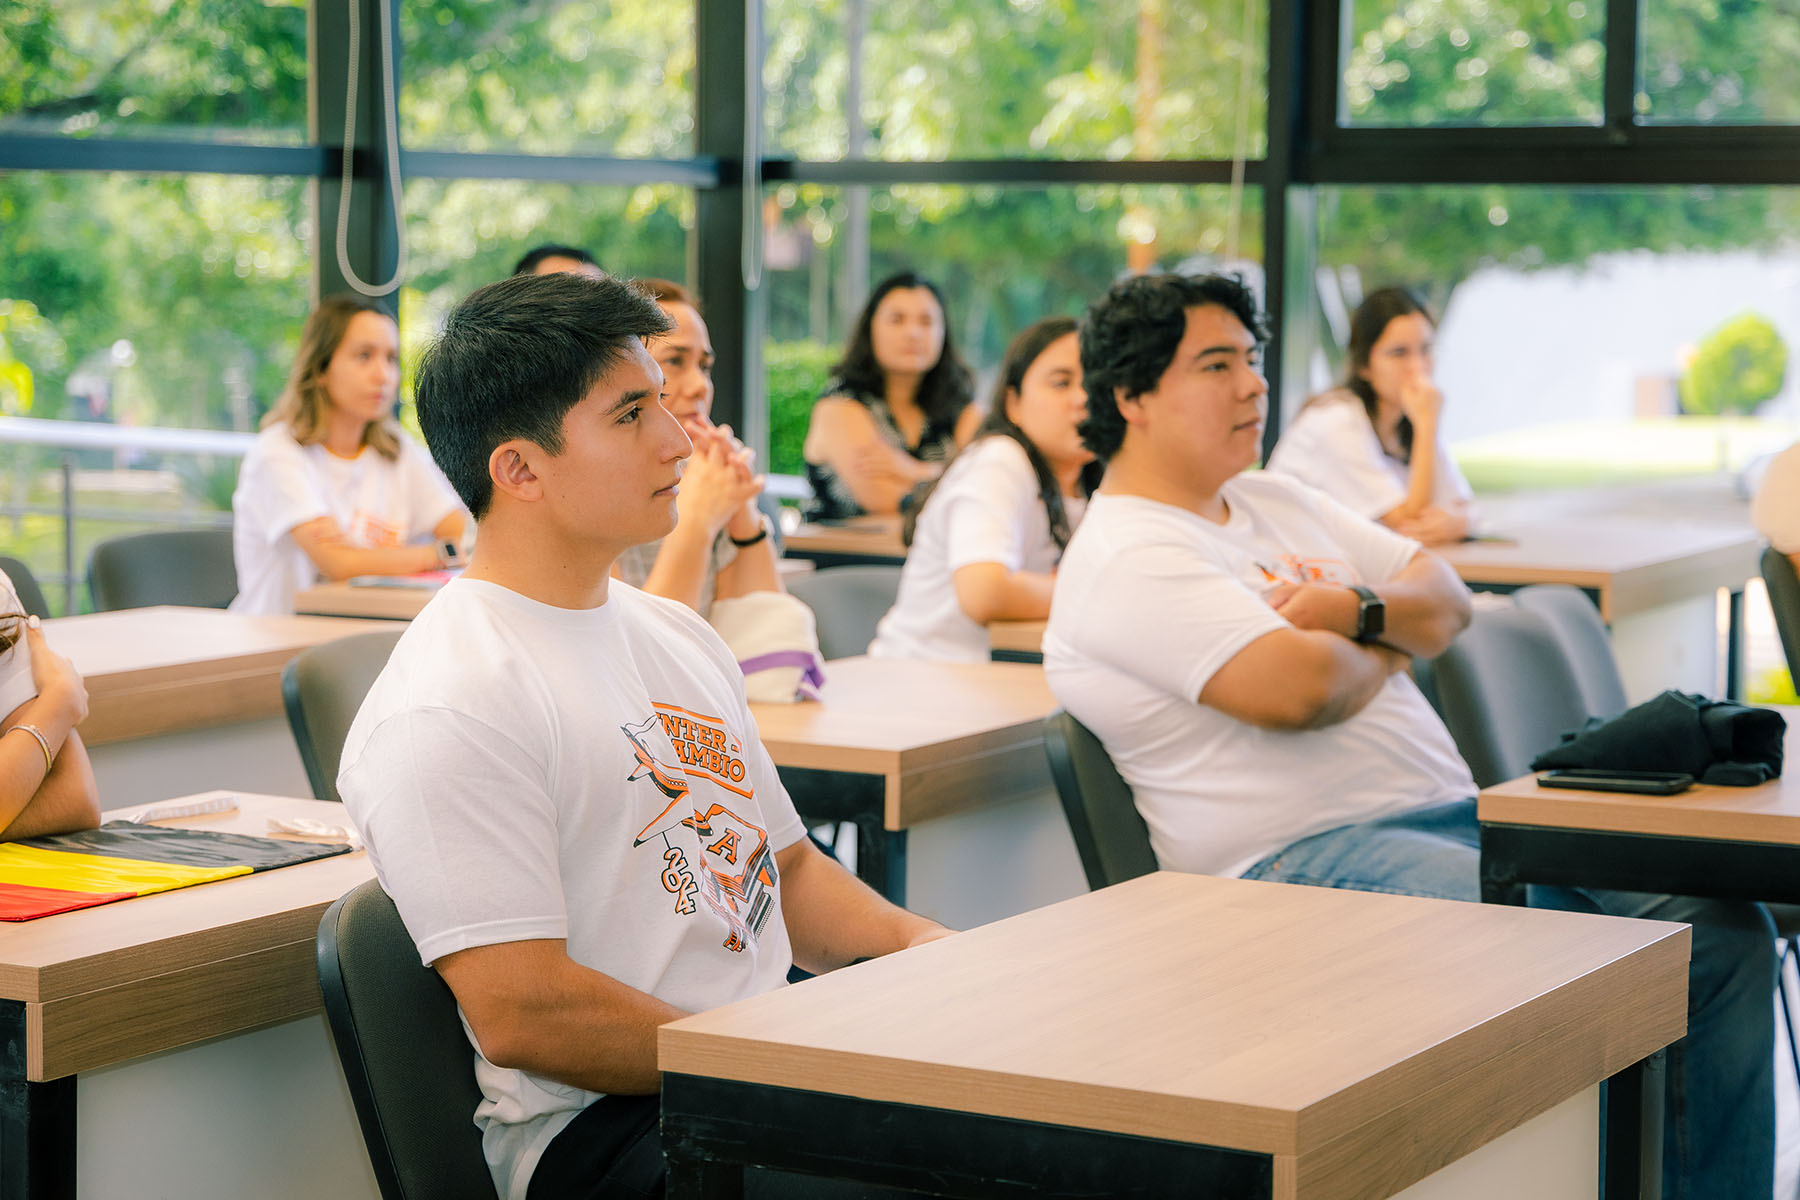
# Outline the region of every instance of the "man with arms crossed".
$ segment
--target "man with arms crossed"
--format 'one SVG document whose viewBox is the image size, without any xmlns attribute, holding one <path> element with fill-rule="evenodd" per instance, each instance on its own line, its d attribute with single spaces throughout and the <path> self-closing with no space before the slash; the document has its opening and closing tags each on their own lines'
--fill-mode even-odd
<svg viewBox="0 0 1800 1200">
<path fill-rule="evenodd" d="M 1242 473 L 1258 461 L 1269 395 L 1261 370 L 1262 318 L 1240 281 L 1221 277 L 1147 276 L 1121 282 L 1087 314 L 1080 349 L 1089 409 L 1082 436 L 1108 470 L 1061 562 L 1043 648 L 1049 682 L 1064 706 L 1102 740 L 1133 792 L 1165 869 L 1478 901 L 1478 839 L 1471 777 L 1443 726 L 1405 672 L 1410 656 L 1436 656 L 1469 621 L 1468 594 L 1450 567 L 1409 540 L 1288 478 Z M 1773 1168 L 1772 936 L 1758 907 L 1630 893 L 1532 888 L 1538 905 L 1693 923 L 1689 1035 L 1669 1053 L 1664 1195 L 1705 1200 L 1769 1195 Z"/>
<path fill-rule="evenodd" d="M 474 1115 L 499 1194 L 508 1198 L 662 1195 L 655 1032 L 666 1021 L 781 986 L 792 961 L 815 973 L 944 935 L 943 927 L 890 905 L 810 844 L 753 725 L 737 663 L 696 612 L 608 578 L 620 551 L 670 532 L 687 436 L 659 401 L 661 374 L 642 341 L 670 327 L 657 304 L 618 281 L 563 274 L 514 277 L 476 291 L 455 309 L 418 373 L 419 420 L 433 455 L 478 521 L 479 545 L 466 575 L 446 585 L 404 634 L 353 725 L 344 750 L 339 790 L 421 955 L 451 987 L 474 1045 L 484 1101 Z M 813 1195 L 796 1179 L 783 1195 Z"/>
</svg>

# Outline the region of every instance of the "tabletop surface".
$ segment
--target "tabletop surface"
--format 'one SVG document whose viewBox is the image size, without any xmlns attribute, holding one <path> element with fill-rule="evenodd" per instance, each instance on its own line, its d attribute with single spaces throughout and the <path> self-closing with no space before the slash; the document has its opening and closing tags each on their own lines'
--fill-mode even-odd
<svg viewBox="0 0 1800 1200">
<path fill-rule="evenodd" d="M 1790 769 L 1783 777 L 1751 788 L 1699 785 L 1670 797 L 1539 787 L 1535 773 L 1483 789 L 1478 798 L 1478 816 L 1483 822 L 1800 846 L 1800 778 Z M 1791 766 L 1800 750 L 1800 707 L 1777 707 L 1787 721 L 1783 758 Z"/>
<path fill-rule="evenodd" d="M 879 516 L 865 515 L 830 524 L 803 523 L 784 537 L 788 552 L 810 552 L 866 555 L 900 560 L 906 558 L 906 549 L 901 539 L 901 518 L 897 516 Z"/>
<path fill-rule="evenodd" d="M 1526 1119 L 1651 1053 L 1684 1032 L 1689 930 L 1678 925 L 1161 872 L 662 1027 L 658 1045 L 663 1070 L 1303 1157 L 1301 1174 L 1356 1162 L 1369 1169 L 1372 1138 L 1432 1143 L 1447 1127 Z M 1478 1145 L 1513 1125 L 1487 1128 Z"/>
</svg>

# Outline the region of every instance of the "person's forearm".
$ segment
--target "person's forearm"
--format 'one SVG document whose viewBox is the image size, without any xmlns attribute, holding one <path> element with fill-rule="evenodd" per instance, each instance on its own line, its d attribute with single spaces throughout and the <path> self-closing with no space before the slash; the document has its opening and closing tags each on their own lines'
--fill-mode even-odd
<svg viewBox="0 0 1800 1200">
<path fill-rule="evenodd" d="M 13 756 L 23 748 L 39 758 L 34 771 L 42 780 L 22 808 L 13 813 L 10 802 L 0 806 L 0 812 L 10 813 L 10 819 L 0 825 L 0 840 L 11 840 L 95 828 L 100 820 L 97 787 L 89 760 L 79 736 L 71 732 L 62 745 L 47 776 L 42 775 L 41 752 L 27 734 L 11 734 L 0 740 L 27 744 L 6 746 L 6 757 L 0 760 L 0 773 L 8 779 L 4 796 L 12 798 Z"/>
<path fill-rule="evenodd" d="M 885 471 L 877 473 L 837 466 L 832 467 L 859 507 L 870 514 L 892 515 L 898 512 L 901 501 L 910 493 L 916 482 L 908 478 L 901 478 Z"/>
<path fill-rule="evenodd" d="M 1339 638 L 1333 669 L 1304 729 L 1324 728 L 1343 722 L 1361 711 L 1378 695 L 1391 675 L 1404 668 L 1410 661 L 1406 654 L 1383 645 L 1362 645 Z"/>
<path fill-rule="evenodd" d="M 1401 505 L 1387 515 L 1386 519 L 1403 520 L 1416 517 L 1432 505 L 1435 488 L 1436 448 L 1436 425 L 1434 419 L 1423 422 L 1414 421 L 1406 496 Z"/>
<path fill-rule="evenodd" d="M 327 579 L 336 582 L 363 575 L 400 576 L 432 570 L 439 565 L 436 546 L 431 545 L 373 548 L 355 547 L 339 543 L 330 543 L 312 547 L 308 552 L 315 565 Z"/>
<path fill-rule="evenodd" d="M 436 542 L 455 541 L 460 544 L 466 530 L 466 516 L 461 510 L 452 510 L 433 529 L 433 537 Z"/>
<path fill-rule="evenodd" d="M 643 590 L 681 603 L 697 610 L 715 537 L 699 520 L 679 521 L 675 528 L 660 544 L 655 562 L 643 585 Z"/>
<path fill-rule="evenodd" d="M 916 940 L 942 930 L 942 925 L 889 903 L 842 866 L 802 839 L 799 853 L 784 852 L 778 858 L 782 879 L 782 908 L 796 965 L 817 975 L 862 959 L 879 957 L 905 948 Z"/>
<path fill-rule="evenodd" d="M 973 563 L 958 569 L 953 576 L 953 586 L 959 606 L 967 617 L 978 624 L 984 625 L 997 620 L 1043 620 L 1049 615 L 1055 576 L 1050 573 L 1006 570 L 1000 563 Z"/>
<path fill-rule="evenodd" d="M 1442 653 L 1470 621 L 1469 591 L 1446 561 L 1421 550 L 1398 576 L 1373 588 L 1385 604 L 1385 628 L 1380 640 L 1415 657 L 1432 658 Z"/>
<path fill-rule="evenodd" d="M 784 591 L 774 539 L 771 535 L 748 547 L 739 547 L 733 560 L 719 571 L 715 584 L 715 597 L 721 599 L 737 597 L 760 591 Z"/>
</svg>

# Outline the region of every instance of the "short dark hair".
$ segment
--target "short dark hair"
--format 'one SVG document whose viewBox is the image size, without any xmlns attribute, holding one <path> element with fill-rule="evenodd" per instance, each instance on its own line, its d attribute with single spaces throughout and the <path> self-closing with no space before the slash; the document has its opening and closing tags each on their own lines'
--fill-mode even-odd
<svg viewBox="0 0 1800 1200">
<path fill-rule="evenodd" d="M 563 451 L 562 419 L 619 360 L 630 341 L 669 332 L 673 324 L 652 299 L 620 280 L 559 273 L 510 277 L 476 290 L 454 307 L 436 341 L 427 349 L 417 373 L 416 400 L 420 426 L 432 456 L 475 518 L 484 516 L 493 496 L 488 461 L 498 444 L 516 438 L 529 440 L 555 455 Z"/>
<path fill-rule="evenodd" d="M 884 399 L 886 394 L 886 376 L 874 353 L 872 327 L 877 309 L 888 294 L 899 289 L 925 289 L 936 299 L 945 325 L 940 357 L 921 379 L 915 401 L 926 416 L 928 432 L 932 427 L 952 428 L 973 397 L 973 375 L 956 350 L 947 304 L 937 284 L 914 272 L 905 271 L 886 277 L 875 286 L 859 315 L 841 360 L 832 367 L 832 379 L 823 395 L 830 395 L 847 391 Z"/>
<path fill-rule="evenodd" d="M 513 271 L 513 275 L 522 275 L 535 273 L 537 266 L 546 259 L 554 257 L 568 258 L 578 262 L 591 265 L 603 271 L 603 267 L 586 251 L 577 247 L 559 244 L 550 243 L 540 245 L 527 252 L 518 262 Z"/>
<path fill-rule="evenodd" d="M 1268 340 L 1267 326 L 1248 287 L 1239 276 L 1158 274 L 1130 277 L 1114 285 L 1103 298 L 1090 307 L 1080 327 L 1080 354 L 1089 413 L 1078 429 L 1086 446 L 1101 460 L 1111 459 L 1123 441 L 1126 424 L 1118 408 L 1116 390 L 1131 398 L 1156 389 L 1187 329 L 1187 310 L 1214 304 L 1233 314 L 1261 345 Z"/>
</svg>

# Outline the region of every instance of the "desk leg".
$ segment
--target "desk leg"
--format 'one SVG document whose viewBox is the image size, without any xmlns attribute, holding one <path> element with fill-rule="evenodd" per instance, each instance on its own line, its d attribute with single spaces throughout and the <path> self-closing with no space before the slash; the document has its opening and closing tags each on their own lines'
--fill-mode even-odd
<svg viewBox="0 0 1800 1200">
<path fill-rule="evenodd" d="M 1745 618 L 1745 595 L 1743 587 L 1730 590 L 1728 605 L 1728 629 L 1725 671 L 1725 698 L 1734 701 L 1741 700 L 1743 683 L 1742 678 L 1743 634 Z"/>
<path fill-rule="evenodd" d="M 1604 1200 L 1660 1200 L 1666 1055 L 1659 1051 L 1609 1078 L 1603 1086 L 1603 1144 L 1601 1194 Z"/>
<path fill-rule="evenodd" d="M 665 1149 L 667 1200 L 742 1200 L 744 1193 L 744 1170 L 741 1164 L 724 1163 Z"/>
<path fill-rule="evenodd" d="M 885 781 L 883 776 L 809 768 L 779 768 L 779 773 L 799 814 L 806 823 L 849 821 L 857 831 L 857 876 L 896 905 L 905 906 L 906 832 L 885 829 Z"/>
<path fill-rule="evenodd" d="M 0 1060 L 0 1200 L 75 1200 L 76 1079 L 72 1076 L 41 1083 L 26 1080 L 25 1063 L 26 1047 L 25 1006 L 21 1001 L 0 1001 L 0 1040 L 4 1040 L 4 1053 Z"/>
<path fill-rule="evenodd" d="M 1480 895 L 1483 903 L 1524 907 L 1527 903 L 1527 887 L 1518 879 L 1516 863 L 1492 851 L 1488 835 L 1483 831 L 1480 855 Z"/>
</svg>

